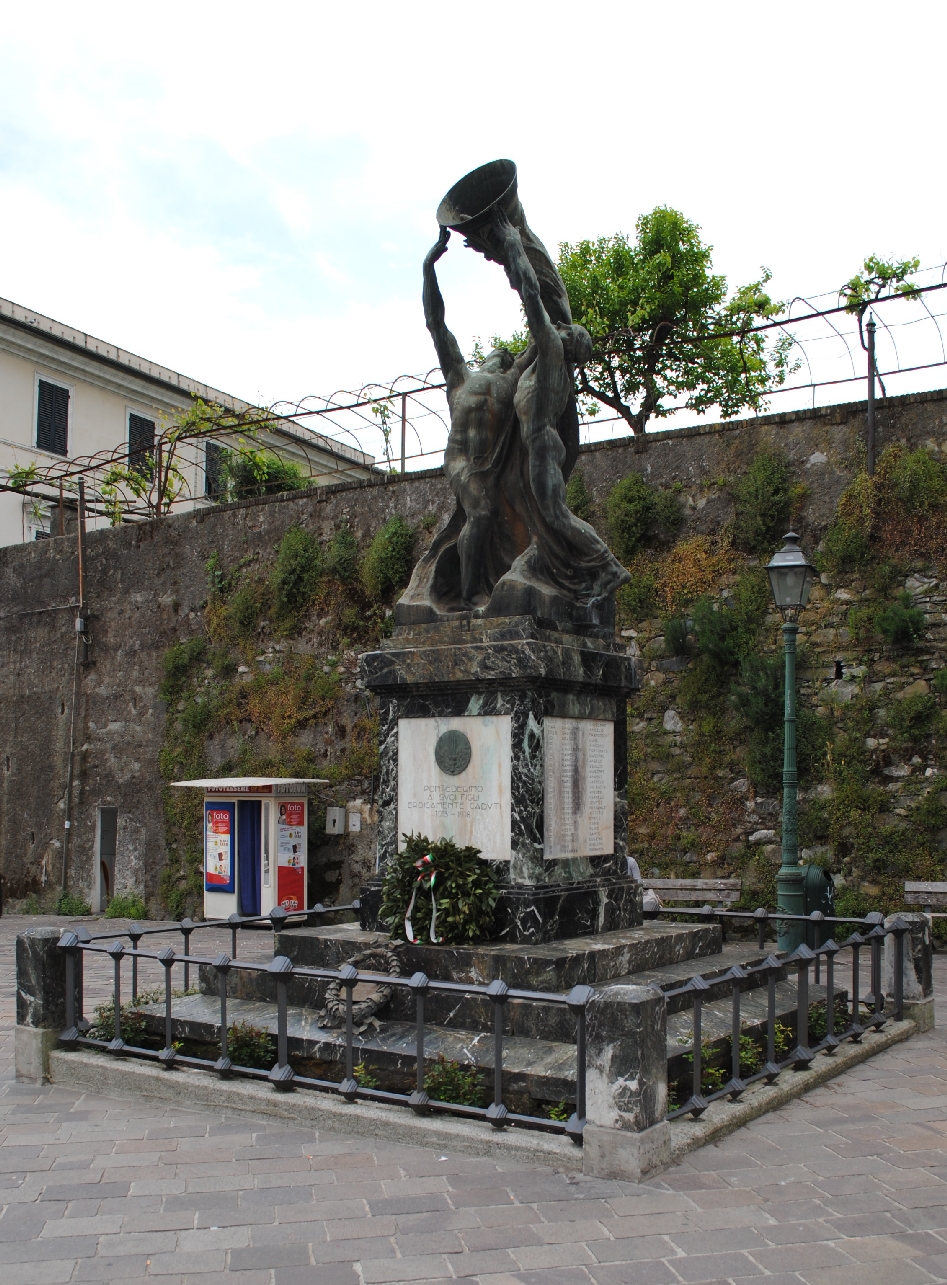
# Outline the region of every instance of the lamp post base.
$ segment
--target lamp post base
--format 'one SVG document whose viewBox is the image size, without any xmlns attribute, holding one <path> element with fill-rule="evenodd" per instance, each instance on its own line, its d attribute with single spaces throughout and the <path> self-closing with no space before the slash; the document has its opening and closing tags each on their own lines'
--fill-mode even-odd
<svg viewBox="0 0 947 1285">
<path fill-rule="evenodd" d="M 777 910 L 789 915 L 801 916 L 805 913 L 804 902 L 804 870 L 798 866 L 787 868 L 783 866 L 776 875 L 777 895 Z M 805 925 L 800 922 L 779 921 L 777 926 L 778 946 L 781 951 L 793 952 L 805 939 Z"/>
</svg>

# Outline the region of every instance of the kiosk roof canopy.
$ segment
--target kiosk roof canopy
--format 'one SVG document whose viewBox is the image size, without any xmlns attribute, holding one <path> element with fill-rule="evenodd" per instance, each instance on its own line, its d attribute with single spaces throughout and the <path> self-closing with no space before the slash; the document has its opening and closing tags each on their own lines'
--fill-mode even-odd
<svg viewBox="0 0 947 1285">
<path fill-rule="evenodd" d="M 171 782 L 171 786 L 202 788 L 206 789 L 239 791 L 262 787 L 313 784 L 327 784 L 328 780 L 316 778 L 239 777 L 230 777 L 226 778 L 205 778 L 186 781 Z"/>
</svg>

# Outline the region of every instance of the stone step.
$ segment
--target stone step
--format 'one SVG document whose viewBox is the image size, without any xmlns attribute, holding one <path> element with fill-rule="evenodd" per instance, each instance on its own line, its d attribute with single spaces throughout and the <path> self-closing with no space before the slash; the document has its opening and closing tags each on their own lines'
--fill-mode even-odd
<svg viewBox="0 0 947 1285">
<path fill-rule="evenodd" d="M 567 992 L 576 984 L 593 985 L 686 961 L 720 955 L 722 944 L 721 928 L 716 924 L 670 924 L 653 921 L 638 927 L 532 945 L 524 944 L 485 943 L 473 946 L 446 946 L 402 943 L 397 946 L 406 976 L 420 970 L 433 979 L 487 984 L 498 977 L 515 989 Z M 331 927 L 289 929 L 275 935 L 274 953 L 287 955 L 295 965 L 335 969 L 361 951 L 389 944 L 388 935 L 360 930 L 356 924 Z"/>
<path fill-rule="evenodd" d="M 575 1100 L 575 1068 L 574 1017 L 572 1042 L 558 1042 L 513 1036 L 503 1039 L 504 1101 L 513 1109 L 535 1112 L 540 1104 Z M 355 1063 L 364 1062 L 404 1082 L 382 1086 L 412 1092 L 416 1065 L 415 1024 L 380 1019 L 354 1037 Z M 320 1078 L 342 1080 L 344 1073 L 345 1037 L 342 1029 L 320 1027 L 312 1010 L 289 1005 L 287 1016 L 288 1052 L 291 1060 L 311 1063 L 299 1072 Z M 483 1069 L 487 1105 L 492 1095 L 493 1047 L 492 1026 L 480 1032 L 426 1025 L 424 1044 L 426 1070 L 436 1066 L 440 1055 L 447 1061 Z M 189 995 L 173 1000 L 173 1034 L 176 1039 L 219 1045 L 219 1002 L 207 995 Z M 228 1024 L 247 1022 L 270 1033 L 276 1040 L 277 1026 L 275 1006 L 268 1001 L 228 1000 Z M 164 1008 L 160 1003 L 143 1007 L 150 1033 L 164 1037 Z"/>
<path fill-rule="evenodd" d="M 613 968 L 642 962 L 651 966 L 648 977 L 661 975 L 654 966 L 683 969 L 685 978 L 701 967 L 700 960 L 717 961 L 720 944 L 719 929 L 714 925 L 666 925 L 652 923 L 642 927 L 534 946 L 498 945 L 470 948 L 399 945 L 403 976 L 422 971 L 435 980 L 465 980 L 484 985 L 499 976 L 514 988 L 566 992 L 577 982 L 602 986 L 614 979 Z M 278 934 L 274 950 L 291 958 L 296 965 L 334 969 L 369 949 L 386 947 L 390 939 L 384 934 L 361 931 L 355 924 L 315 929 L 295 929 Z M 574 1038 L 575 1020 L 563 1006 L 540 1002 L 511 1001 L 504 1008 L 504 1032 L 517 1037 L 569 1042 Z M 476 1033 L 493 1027 L 492 1003 L 482 997 L 432 993 L 427 1000 L 427 1018 L 432 1024 Z M 234 969 L 228 975 L 228 996 L 243 1001 L 276 1003 L 276 981 L 267 974 Z M 295 976 L 289 984 L 289 1003 L 317 1012 L 323 1006 L 326 982 Z M 415 1000 L 405 988 L 396 989 L 383 1015 L 387 1021 L 413 1021 Z M 217 995 L 219 983 L 215 969 L 202 965 L 199 984 L 203 994 Z M 378 971 L 381 964 L 375 964 L 362 970 Z M 633 972 L 627 980 L 639 981 Z"/>
<path fill-rule="evenodd" d="M 689 1073 L 692 1064 L 689 1059 L 693 1052 L 693 1008 L 690 1004 L 687 1009 L 667 1014 L 668 1079 L 669 1084 Z M 717 1051 L 729 1046 L 732 1027 L 732 1002 L 728 988 L 727 997 L 702 1005 L 701 1030 L 701 1045 L 710 1045 Z M 741 1000 L 741 1029 L 744 1034 L 765 1037 L 768 1012 L 768 995 L 766 989 L 760 988 L 743 993 Z M 793 979 L 776 983 L 776 1021 L 796 1033 L 798 994 Z M 809 1004 L 825 1003 L 828 989 L 823 985 L 815 985 L 809 980 Z M 835 986 L 835 998 L 847 1001 L 848 990 Z"/>
<path fill-rule="evenodd" d="M 656 969 L 643 971 L 615 981 L 640 985 L 654 984 L 664 991 L 674 990 L 682 986 L 698 972 L 711 987 L 704 997 L 705 1004 L 723 998 L 730 998 L 732 983 L 724 980 L 732 967 L 739 966 L 748 970 L 758 968 L 770 954 L 779 959 L 784 954 L 776 950 L 774 944 L 770 943 L 770 949 L 759 950 L 755 945 L 745 942 L 731 942 L 723 947 L 719 954 L 698 962 L 698 967 L 694 968 L 694 961 L 684 960 Z M 754 973 L 743 983 L 745 993 L 767 985 L 768 975 L 764 972 Z M 689 995 L 681 995 L 667 1001 L 669 1015 L 690 1008 L 691 1002 Z M 777 973 L 777 981 L 781 982 L 794 975 L 794 969 L 791 965 Z"/>
</svg>

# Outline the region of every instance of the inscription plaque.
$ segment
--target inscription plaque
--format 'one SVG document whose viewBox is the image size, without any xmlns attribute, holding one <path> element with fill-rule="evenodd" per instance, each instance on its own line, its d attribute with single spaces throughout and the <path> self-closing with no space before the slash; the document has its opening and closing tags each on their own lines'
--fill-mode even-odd
<svg viewBox="0 0 947 1285">
<path fill-rule="evenodd" d="M 544 855 L 550 859 L 612 854 L 614 848 L 614 724 L 610 721 L 545 717 L 544 722 Z"/>
<path fill-rule="evenodd" d="M 509 715 L 398 719 L 398 847 L 404 849 L 404 833 L 426 834 L 431 840 L 449 838 L 460 846 L 478 847 L 485 859 L 511 859 L 511 719 Z"/>
</svg>

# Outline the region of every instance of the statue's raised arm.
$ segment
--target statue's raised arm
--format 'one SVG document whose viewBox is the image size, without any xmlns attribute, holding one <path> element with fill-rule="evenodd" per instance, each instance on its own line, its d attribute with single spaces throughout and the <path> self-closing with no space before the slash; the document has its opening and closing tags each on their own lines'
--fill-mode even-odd
<svg viewBox="0 0 947 1285">
<path fill-rule="evenodd" d="M 466 380 L 468 370 L 466 362 L 455 337 L 445 323 L 445 307 L 435 271 L 435 264 L 446 252 L 450 235 L 450 228 L 441 226 L 438 240 L 425 257 L 423 265 L 423 286 L 422 297 L 426 325 L 432 337 L 441 369 L 446 381 L 449 396 Z"/>
</svg>

